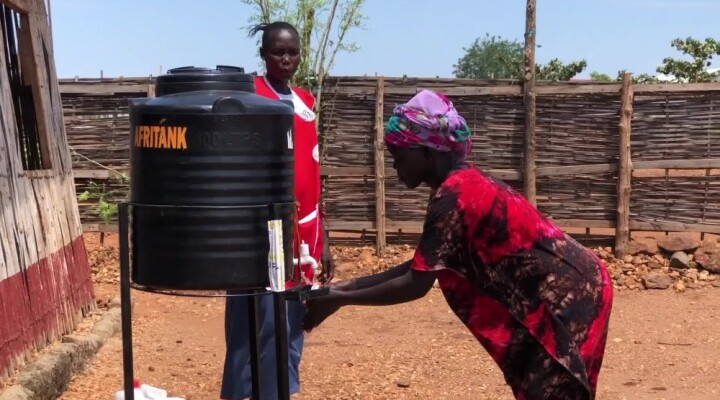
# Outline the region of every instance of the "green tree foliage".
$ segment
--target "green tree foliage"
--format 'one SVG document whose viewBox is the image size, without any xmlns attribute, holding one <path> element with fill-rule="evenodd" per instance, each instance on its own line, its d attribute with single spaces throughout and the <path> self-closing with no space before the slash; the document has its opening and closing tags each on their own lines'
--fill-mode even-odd
<svg viewBox="0 0 720 400">
<path fill-rule="evenodd" d="M 521 75 L 514 64 L 518 59 L 522 64 L 523 56 L 523 44 L 516 41 L 511 41 L 498 36 L 491 36 L 487 33 L 485 38 L 476 38 L 472 45 L 468 48 L 464 48 L 465 54 L 454 66 L 454 73 L 456 77 L 461 78 L 486 79 L 519 79 Z"/>
<path fill-rule="evenodd" d="M 585 70 L 587 63 L 585 60 L 573 61 L 568 64 L 563 63 L 558 59 L 557 58 L 550 60 L 546 65 L 536 64 L 536 80 L 563 81 L 568 81 L 578 74 Z"/>
<path fill-rule="evenodd" d="M 108 184 L 102 183 L 99 184 L 93 181 L 89 181 L 87 185 L 87 189 L 78 195 L 78 201 L 96 200 L 92 209 L 95 214 L 102 220 L 104 224 L 110 224 L 117 217 L 118 211 L 118 203 L 127 201 L 128 197 L 128 191 L 122 188 L 129 185 L 129 177 L 125 174 L 113 174 L 108 180 Z M 111 189 L 110 185 L 121 188 L 119 189 Z"/>
<path fill-rule="evenodd" d="M 676 59 L 671 57 L 666 57 L 661 64 L 655 71 L 673 78 L 671 82 L 677 83 L 682 82 L 692 83 L 707 82 L 717 80 L 720 76 L 717 72 L 711 73 L 706 70 L 712 65 L 711 61 L 713 57 L 720 54 L 720 42 L 712 38 L 708 38 L 702 41 L 689 37 L 685 39 L 675 39 L 671 42 L 671 46 L 682 52 L 684 56 L 689 56 L 691 60 Z M 644 73 L 633 77 L 633 83 L 656 83 L 661 82 L 657 77 Z M 618 71 L 617 81 L 621 81 L 626 70 Z"/>
<path fill-rule="evenodd" d="M 590 75 L 591 80 L 596 81 L 604 82 L 613 81 L 613 80 L 609 75 L 595 71 L 593 71 Z"/>
<path fill-rule="evenodd" d="M 683 40 L 679 38 L 675 39 L 671 42 L 672 47 L 680 51 L 686 56 L 690 56 L 693 60 L 683 60 L 670 57 L 665 58 L 661 66 L 657 68 L 657 72 L 671 76 L 674 76 L 677 81 L 682 82 L 707 82 L 717 78 L 719 74 L 706 72 L 706 69 L 711 66 L 712 57 L 720 54 L 720 42 L 708 37 L 703 41 L 689 37 Z"/>
<path fill-rule="evenodd" d="M 640 74 L 632 76 L 632 83 L 640 84 L 659 83 L 659 79 L 652 75 L 645 73 Z M 628 71 L 622 70 L 618 72 L 616 80 L 622 82 L 624 74 Z"/>
<path fill-rule="evenodd" d="M 486 79 L 522 79 L 524 67 L 524 44 L 514 40 L 503 39 L 502 37 L 487 35 L 483 38 L 477 38 L 469 48 L 464 48 L 465 53 L 454 66 L 454 75 L 459 78 Z M 572 78 L 584 70 L 588 66 L 585 60 L 576 61 L 566 64 L 556 58 L 551 60 L 546 64 L 536 64 L 536 80 L 565 81 Z"/>
</svg>

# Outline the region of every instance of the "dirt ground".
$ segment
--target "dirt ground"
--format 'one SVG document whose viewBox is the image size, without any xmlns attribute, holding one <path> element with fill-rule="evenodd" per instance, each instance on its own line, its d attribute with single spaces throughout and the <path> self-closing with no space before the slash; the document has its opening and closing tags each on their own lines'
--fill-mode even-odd
<svg viewBox="0 0 720 400">
<path fill-rule="evenodd" d="M 301 369 L 302 389 L 297 399 L 509 399 L 513 399 L 496 365 L 451 312 L 438 289 L 433 289 L 427 297 L 409 304 L 381 308 L 355 307 L 343 309 L 307 337 Z M 653 291 L 616 291 L 609 343 L 599 385 L 599 400 L 644 399 L 717 399 L 720 392 L 720 335 L 720 289 L 707 288 L 678 294 L 671 290 Z M 142 381 L 168 389 L 171 394 L 189 399 L 218 399 L 224 353 L 223 320 L 224 299 L 175 297 L 132 291 L 136 303 L 133 322 L 135 375 Z M 62 400 L 107 400 L 122 387 L 121 340 L 119 336 L 110 340 L 100 351 L 84 374 L 75 377 Z M 99 272 L 96 293 L 99 300 L 105 301 L 119 294 L 119 286 L 113 282 L 118 262 L 109 253 Z M 340 252 L 338 279 L 371 273 L 371 269 L 359 267 L 349 259 L 358 253 L 351 250 L 349 254 Z M 89 249 L 97 248 L 97 236 L 88 234 L 87 243 Z M 388 263 L 404 257 L 400 248 Z M 116 238 L 109 237 L 105 244 L 116 245 Z"/>
</svg>

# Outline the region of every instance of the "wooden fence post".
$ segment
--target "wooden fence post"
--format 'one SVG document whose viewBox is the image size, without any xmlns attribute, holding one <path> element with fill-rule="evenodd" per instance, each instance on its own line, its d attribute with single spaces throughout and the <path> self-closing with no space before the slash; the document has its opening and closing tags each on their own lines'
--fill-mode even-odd
<svg viewBox="0 0 720 400">
<path fill-rule="evenodd" d="M 626 72 L 623 77 L 621 104 L 621 112 L 619 126 L 619 150 L 618 169 L 617 192 L 617 213 L 615 247 L 615 253 L 617 257 L 622 257 L 626 253 L 630 235 L 629 228 L 631 193 L 632 165 L 631 158 L 631 125 L 633 113 L 633 99 L 632 74 Z"/>
<path fill-rule="evenodd" d="M 381 75 L 377 80 L 375 111 L 375 137 L 374 144 L 375 172 L 376 215 L 376 251 L 378 256 L 383 254 L 386 246 L 385 203 L 385 168 L 384 145 L 384 79 Z"/>
<path fill-rule="evenodd" d="M 535 147 L 536 121 L 535 67 L 536 21 L 536 0 L 527 0 L 525 41 L 524 68 L 524 92 L 525 114 L 525 138 L 523 180 L 524 190 L 525 197 L 534 205 L 536 205 L 536 166 L 535 159 L 536 151 Z"/>
</svg>

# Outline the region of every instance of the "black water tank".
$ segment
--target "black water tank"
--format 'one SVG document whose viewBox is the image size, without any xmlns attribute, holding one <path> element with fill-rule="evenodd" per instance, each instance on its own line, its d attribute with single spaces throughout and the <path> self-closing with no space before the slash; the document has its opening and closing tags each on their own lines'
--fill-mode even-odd
<svg viewBox="0 0 720 400">
<path fill-rule="evenodd" d="M 268 222 L 274 212 L 282 221 L 286 276 L 290 276 L 293 253 L 294 190 L 293 111 L 291 103 L 268 99 L 255 94 L 253 77 L 237 67 L 219 67 L 215 69 L 183 67 L 157 78 L 155 98 L 130 99 L 131 139 L 131 188 L 130 203 L 147 205 L 131 207 L 132 278 L 135 283 L 155 289 L 196 290 L 239 290 L 264 288 L 269 285 L 268 262 L 269 245 Z"/>
</svg>

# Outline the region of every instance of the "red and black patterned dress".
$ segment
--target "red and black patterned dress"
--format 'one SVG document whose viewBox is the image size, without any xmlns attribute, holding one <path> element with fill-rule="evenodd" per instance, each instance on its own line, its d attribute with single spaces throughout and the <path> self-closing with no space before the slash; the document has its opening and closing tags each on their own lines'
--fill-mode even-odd
<svg viewBox="0 0 720 400">
<path fill-rule="evenodd" d="M 429 204 L 423 233 L 414 257 L 413 269 L 438 271 L 438 280 L 448 304 L 500 367 L 516 398 L 523 400 L 550 399 L 593 400 L 604 353 L 613 298 L 612 284 L 604 263 L 590 251 L 575 241 L 538 212 L 523 196 L 502 182 L 470 166 L 452 173 L 438 189 Z"/>
</svg>

